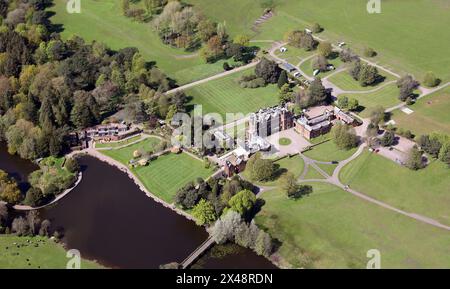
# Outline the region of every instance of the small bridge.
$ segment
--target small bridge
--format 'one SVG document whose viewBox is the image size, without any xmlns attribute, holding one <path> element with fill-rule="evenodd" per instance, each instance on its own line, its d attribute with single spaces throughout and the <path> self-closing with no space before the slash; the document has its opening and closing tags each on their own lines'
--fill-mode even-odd
<svg viewBox="0 0 450 289">
<path fill-rule="evenodd" d="M 214 241 L 212 237 L 211 236 L 206 240 L 195 250 L 180 264 L 182 269 L 186 269 L 188 267 L 201 255 L 214 244 Z"/>
</svg>

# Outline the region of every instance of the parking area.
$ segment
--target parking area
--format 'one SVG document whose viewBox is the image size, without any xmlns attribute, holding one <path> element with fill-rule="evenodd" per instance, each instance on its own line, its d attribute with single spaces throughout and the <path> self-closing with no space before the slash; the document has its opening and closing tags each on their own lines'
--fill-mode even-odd
<svg viewBox="0 0 450 289">
<path fill-rule="evenodd" d="M 294 127 L 290 129 L 286 130 L 273 134 L 266 139 L 271 143 L 272 147 L 271 149 L 271 153 L 277 156 L 283 156 L 289 154 L 294 154 L 298 153 L 307 147 L 311 145 L 311 143 L 296 132 L 295 133 Z M 290 144 L 285 144 L 281 145 L 279 140 L 285 140 Z M 290 142 L 286 140 L 290 140 Z"/>
<path fill-rule="evenodd" d="M 406 138 L 398 136 L 396 136 L 396 144 L 390 147 L 380 147 L 376 148 L 379 154 L 397 163 L 401 164 L 405 164 L 408 158 L 408 154 L 409 150 L 416 144 L 414 142 Z"/>
</svg>

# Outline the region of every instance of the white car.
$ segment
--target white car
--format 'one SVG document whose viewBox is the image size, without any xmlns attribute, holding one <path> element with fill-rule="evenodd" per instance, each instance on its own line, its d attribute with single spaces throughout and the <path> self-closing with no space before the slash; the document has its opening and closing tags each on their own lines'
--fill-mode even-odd
<svg viewBox="0 0 450 289">
<path fill-rule="evenodd" d="M 297 77 L 301 77 L 302 76 L 300 72 L 298 71 L 297 71 L 292 75 L 297 78 Z"/>
<path fill-rule="evenodd" d="M 282 53 L 287 51 L 287 48 L 285 47 L 282 47 L 278 50 Z"/>
<path fill-rule="evenodd" d="M 338 44 L 338 48 L 339 46 L 340 48 L 346 45 L 346 43 L 344 42 L 339 42 Z"/>
<path fill-rule="evenodd" d="M 319 71 L 321 70 L 317 69 L 313 71 L 313 75 L 316 76 L 321 72 Z"/>
</svg>

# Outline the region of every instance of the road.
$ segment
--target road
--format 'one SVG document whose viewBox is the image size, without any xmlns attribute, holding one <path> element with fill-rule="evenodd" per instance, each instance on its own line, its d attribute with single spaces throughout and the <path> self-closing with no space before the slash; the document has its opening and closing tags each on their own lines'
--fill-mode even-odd
<svg viewBox="0 0 450 289">
<path fill-rule="evenodd" d="M 195 86 L 217 79 L 242 71 L 255 66 L 259 63 L 259 61 L 255 61 L 246 65 L 235 68 L 231 70 L 220 73 L 206 78 L 186 84 L 176 88 L 170 90 L 166 92 L 166 94 L 170 94 L 174 93 L 178 91 L 182 91 Z"/>
</svg>

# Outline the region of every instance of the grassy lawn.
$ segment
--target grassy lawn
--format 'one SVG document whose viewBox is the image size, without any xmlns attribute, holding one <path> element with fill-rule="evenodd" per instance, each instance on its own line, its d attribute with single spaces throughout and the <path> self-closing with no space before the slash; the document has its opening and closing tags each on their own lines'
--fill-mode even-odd
<svg viewBox="0 0 450 289">
<path fill-rule="evenodd" d="M 433 218 L 445 224 L 450 225 L 450 171 L 445 164 L 439 161 L 433 161 L 424 169 L 416 171 L 412 171 L 378 155 L 365 151 L 362 155 L 345 167 L 340 174 L 340 178 L 344 184 L 348 184 L 353 188 L 384 202 L 407 211 L 416 213 Z"/>
<path fill-rule="evenodd" d="M 333 140 L 330 140 L 314 147 L 311 150 L 304 152 L 304 155 L 315 160 L 322 161 L 338 161 L 343 160 L 348 158 L 356 152 L 356 148 L 348 150 L 342 150 L 338 148 L 335 144 Z"/>
<path fill-rule="evenodd" d="M 400 103 L 400 100 L 398 99 L 399 91 L 395 83 L 393 83 L 384 87 L 376 92 L 367 93 L 345 94 L 341 94 L 349 98 L 353 98 L 357 99 L 361 108 L 361 112 L 358 114 L 362 117 L 368 117 L 372 108 L 380 105 L 385 108 L 388 108 L 396 105 Z"/>
<path fill-rule="evenodd" d="M 12 235 L 0 235 L 0 268 L 5 269 L 65 269 L 68 261 L 71 260 L 66 257 L 66 251 L 62 246 L 47 238 L 39 237 L 19 237 Z M 103 268 L 99 265 L 91 261 L 81 260 L 81 269 L 88 269 Z M 28 239 L 32 243 L 26 243 Z M 16 248 L 18 244 L 21 248 Z M 12 244 L 17 242 L 17 245 Z"/>
<path fill-rule="evenodd" d="M 325 164 L 317 163 L 315 164 L 319 167 L 329 175 L 332 176 L 333 173 L 337 166 L 337 164 Z"/>
<path fill-rule="evenodd" d="M 224 61 L 220 61 L 214 64 L 206 64 L 204 60 L 197 54 L 168 46 L 163 44 L 156 32 L 154 32 L 149 23 L 140 23 L 132 20 L 122 15 L 120 1 L 113 0 L 91 1 L 82 1 L 82 13 L 78 14 L 69 14 L 66 10 L 66 0 L 56 0 L 51 10 L 56 13 L 51 19 L 54 24 L 62 24 L 64 30 L 62 33 L 63 38 L 67 38 L 73 35 L 78 35 L 83 37 L 87 42 L 96 41 L 103 42 L 113 49 L 118 49 L 126 47 L 136 47 L 148 61 L 156 61 L 156 65 L 160 68 L 172 78 L 177 80 L 179 84 L 187 83 L 224 71 L 222 66 Z"/>
<path fill-rule="evenodd" d="M 304 164 L 303 159 L 298 155 L 291 157 L 286 157 L 282 159 L 275 162 L 277 170 L 275 174 L 274 180 L 266 182 L 255 182 L 255 184 L 265 186 L 276 186 L 280 185 L 281 176 L 287 172 L 293 173 L 296 178 L 300 177 L 301 173 L 302 173 L 304 168 Z M 244 178 L 249 180 L 250 179 L 248 170 L 245 170 L 243 173 Z"/>
<path fill-rule="evenodd" d="M 190 104 L 202 104 L 203 114 L 210 113 L 218 113 L 223 116 L 227 113 L 243 113 L 244 115 L 251 112 L 254 112 L 263 107 L 273 106 L 278 104 L 278 87 L 274 85 L 253 89 L 249 88 L 241 88 L 236 80 L 241 76 L 253 73 L 254 69 L 249 69 L 196 86 L 185 91 L 187 95 L 192 97 Z"/>
<path fill-rule="evenodd" d="M 334 74 L 327 79 L 343 90 L 352 91 L 365 91 L 374 89 L 386 83 L 397 79 L 394 76 L 388 73 L 380 72 L 380 74 L 384 80 L 373 85 L 368 86 L 364 87 L 361 86 L 358 81 L 354 80 L 349 74 L 347 70 Z"/>
<path fill-rule="evenodd" d="M 450 134 L 450 87 L 436 92 L 421 99 L 416 103 L 409 107 L 415 112 L 409 115 L 408 115 L 398 110 L 394 112 L 392 119 L 394 119 L 398 126 L 412 131 L 416 134 L 428 134 L 434 131 Z"/>
<path fill-rule="evenodd" d="M 339 1 L 331 0 L 323 0 L 318 8 L 316 0 L 283 0 L 276 2 L 276 15 L 262 26 L 261 34 L 254 37 L 258 39 L 282 39 L 285 32 L 291 29 L 301 29 L 315 22 L 320 23 L 326 30 L 319 35 L 334 42 L 344 41 L 360 54 L 365 46 L 372 47 L 378 52 L 378 56 L 372 59 L 384 65 L 394 67 L 399 72 L 409 72 L 415 74 L 420 80 L 426 71 L 433 71 L 445 81 L 450 80 L 450 72 L 447 68 L 450 64 L 450 58 L 442 59 L 442 55 L 446 55 L 446 46 L 441 43 L 450 43 L 450 30 L 444 28 L 450 25 L 449 9 L 448 2 L 444 0 L 429 1 L 423 0 L 402 1 L 396 0 L 383 2 L 381 14 L 368 14 L 365 7 L 368 1 L 352 0 Z"/>
<path fill-rule="evenodd" d="M 149 137 L 135 144 L 118 149 L 106 150 L 101 150 L 102 153 L 115 159 L 128 166 L 130 159 L 134 158 L 133 157 L 133 152 L 137 150 L 144 151 L 153 151 L 155 146 L 162 141 L 156 137 Z"/>
<path fill-rule="evenodd" d="M 450 263 L 450 234 L 446 231 L 424 224 L 382 208 L 353 196 L 334 186 L 327 184 L 311 183 L 314 189 L 313 194 L 298 200 L 289 200 L 282 191 L 272 191 L 266 192 L 261 196 L 266 202 L 261 211 L 256 218 L 257 224 L 265 227 L 272 236 L 282 242 L 279 252 L 280 256 L 289 264 L 295 267 L 318 268 L 365 268 L 368 261 L 366 254 L 369 249 L 378 249 L 381 253 L 381 268 L 428 268 L 437 267 L 448 268 Z"/>
<path fill-rule="evenodd" d="M 313 57 L 308 60 L 304 62 L 300 65 L 300 69 L 309 76 L 313 78 L 313 71 L 312 64 L 314 60 L 315 57 Z M 336 58 L 328 60 L 329 64 L 332 64 L 337 69 L 343 64 L 339 57 Z M 323 78 L 335 72 L 335 70 L 330 70 L 332 71 L 321 72 L 316 76 Z"/>
<path fill-rule="evenodd" d="M 206 1 L 202 0 L 187 0 L 186 2 L 193 5 L 205 14 L 209 16 L 215 21 L 225 23 L 227 32 L 233 37 L 239 34 L 245 34 L 250 36 L 254 34 L 251 29 L 255 20 L 263 14 L 263 9 L 260 5 L 260 1 L 227 0 L 228 1 L 218 0 L 210 0 Z"/>
<path fill-rule="evenodd" d="M 213 169 L 205 169 L 202 161 L 196 159 L 185 153 L 179 154 L 169 154 L 159 157 L 155 160 L 150 162 L 148 166 L 132 169 L 133 173 L 140 179 L 148 190 L 169 203 L 172 203 L 176 192 L 183 186 L 189 182 L 194 181 L 199 177 L 206 179 L 208 177 L 213 173 Z"/>
<path fill-rule="evenodd" d="M 115 148 L 121 146 L 137 141 L 142 137 L 141 135 L 137 135 L 121 141 L 114 141 L 105 143 L 97 142 L 95 143 L 95 147 L 98 148 Z"/>
<path fill-rule="evenodd" d="M 278 50 L 275 51 L 275 55 L 294 65 L 298 65 L 300 61 L 312 55 L 315 52 L 309 51 L 307 51 L 301 48 L 297 48 L 293 46 L 289 45 L 285 46 L 288 50 L 284 52 L 281 52 Z"/>
</svg>

